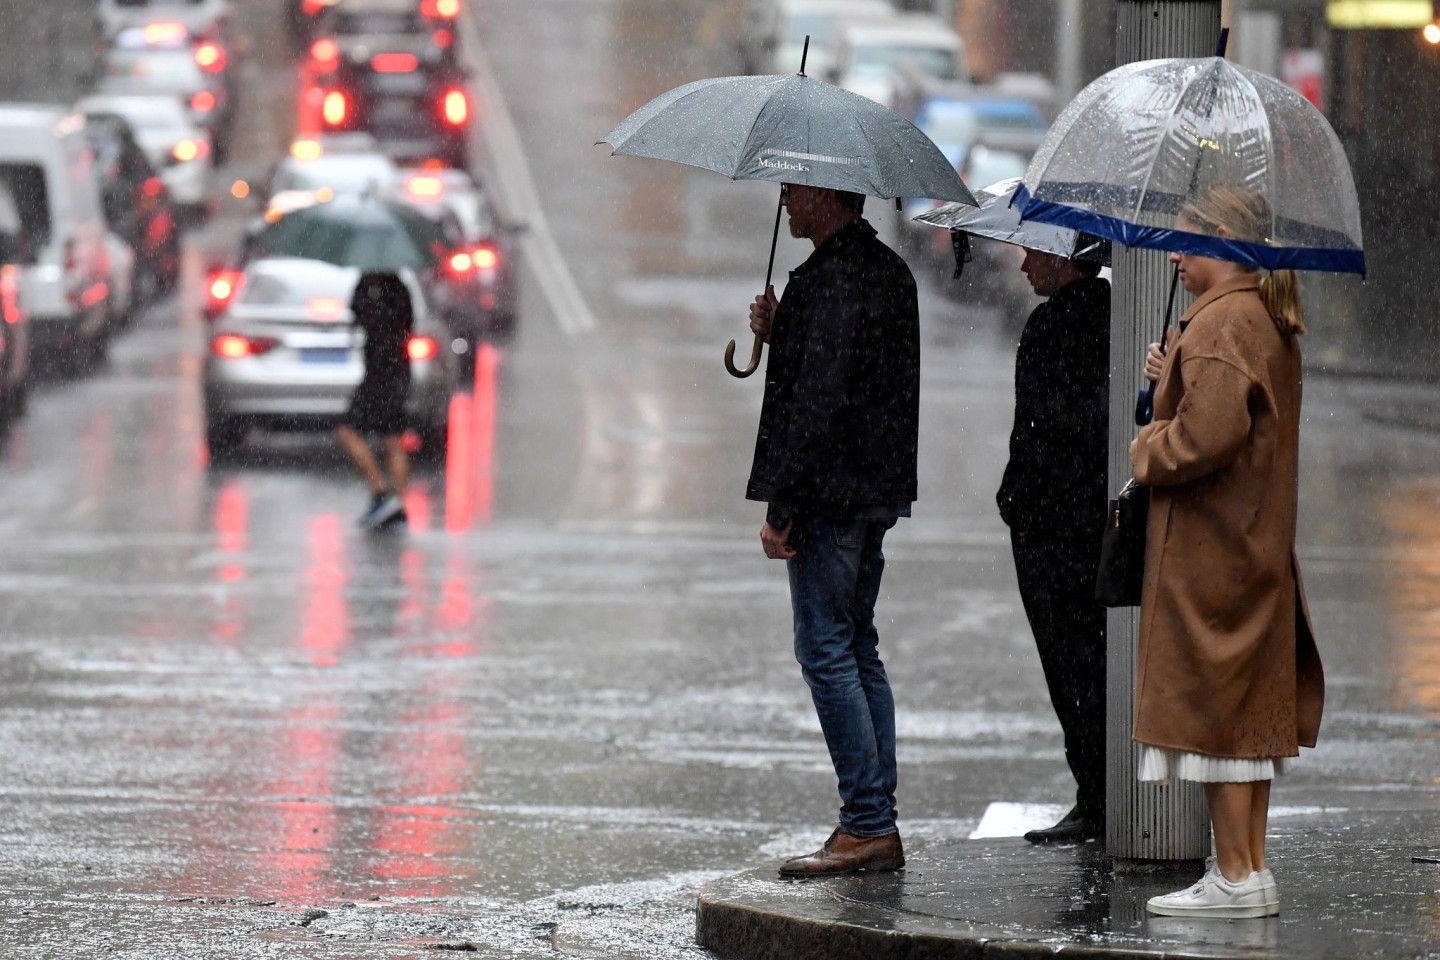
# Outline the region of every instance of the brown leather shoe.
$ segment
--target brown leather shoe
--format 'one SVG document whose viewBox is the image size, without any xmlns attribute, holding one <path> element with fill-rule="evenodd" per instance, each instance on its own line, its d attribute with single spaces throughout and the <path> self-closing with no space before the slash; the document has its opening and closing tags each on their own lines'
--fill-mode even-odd
<svg viewBox="0 0 1440 960">
<path fill-rule="evenodd" d="M 789 860 L 781 866 L 779 872 L 782 877 L 796 878 L 829 876 L 861 872 L 895 871 L 905 865 L 902 841 L 898 832 L 876 837 L 857 837 L 837 827 L 821 849 L 810 855 Z"/>
</svg>

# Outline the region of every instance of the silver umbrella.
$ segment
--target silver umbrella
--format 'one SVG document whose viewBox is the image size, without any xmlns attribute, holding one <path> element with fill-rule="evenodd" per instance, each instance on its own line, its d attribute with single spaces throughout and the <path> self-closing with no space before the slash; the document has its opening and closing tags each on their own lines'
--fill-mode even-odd
<svg viewBox="0 0 1440 960">
<path fill-rule="evenodd" d="M 975 192 L 980 207 L 957 203 L 949 203 L 915 217 L 915 221 L 942 228 L 946 228 L 1068 258 L 1086 260 L 1110 265 L 1110 243 L 1073 229 L 1043 222 L 1022 220 L 1020 210 L 1012 202 L 1022 178 L 1015 177 L 999 181 Z"/>
<path fill-rule="evenodd" d="M 665 159 L 714 171 L 734 179 L 762 180 L 843 190 L 884 198 L 917 197 L 977 203 L 937 146 L 905 117 L 873 101 L 805 75 L 803 60 L 800 74 L 784 76 L 736 76 L 699 80 L 668 91 L 635 111 L 596 143 L 611 144 L 615 154 Z M 740 371 L 733 364 L 734 340 L 726 350 L 726 367 L 734 376 L 748 376 L 758 368 L 763 342 L 756 337 L 748 367 Z M 782 208 L 778 204 L 765 287 L 769 287 Z"/>
</svg>

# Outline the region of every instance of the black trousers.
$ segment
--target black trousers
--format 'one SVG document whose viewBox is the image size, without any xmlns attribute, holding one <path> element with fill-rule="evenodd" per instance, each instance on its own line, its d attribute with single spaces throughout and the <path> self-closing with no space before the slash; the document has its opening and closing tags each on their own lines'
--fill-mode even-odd
<svg viewBox="0 0 1440 960">
<path fill-rule="evenodd" d="M 1062 729 L 1067 762 L 1077 783 L 1077 807 L 1086 818 L 1103 824 L 1105 805 L 1105 766 L 1106 608 L 1093 598 L 1099 551 L 1098 538 L 1058 538 L 1050 531 L 1016 531 L 1012 531 L 1012 546 L 1022 602 L 1034 636 L 1053 705 Z"/>
</svg>

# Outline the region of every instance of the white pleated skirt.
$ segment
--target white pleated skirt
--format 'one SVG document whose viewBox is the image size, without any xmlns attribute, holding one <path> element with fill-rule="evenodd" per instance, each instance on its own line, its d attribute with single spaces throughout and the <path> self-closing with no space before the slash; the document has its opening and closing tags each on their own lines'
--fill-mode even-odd
<svg viewBox="0 0 1440 960">
<path fill-rule="evenodd" d="M 1185 751 L 1140 744 L 1138 780 L 1142 782 L 1167 783 L 1174 779 L 1205 783 L 1228 782 L 1247 782 L 1272 780 L 1289 772 L 1290 758 L 1236 758 L 1218 757 Z"/>
</svg>

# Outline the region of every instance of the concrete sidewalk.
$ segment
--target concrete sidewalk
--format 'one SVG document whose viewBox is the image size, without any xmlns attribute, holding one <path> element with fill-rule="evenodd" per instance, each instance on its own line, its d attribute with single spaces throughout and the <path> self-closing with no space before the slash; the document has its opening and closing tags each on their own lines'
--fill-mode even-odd
<svg viewBox="0 0 1440 960">
<path fill-rule="evenodd" d="M 1018 838 L 963 841 L 911 852 L 901 873 L 805 881 L 783 881 L 769 868 L 718 881 L 701 891 L 697 915 L 697 941 L 724 960 L 793 960 L 1088 957 L 1242 958 L 1440 958 L 1440 809 L 1363 813 L 1352 809 L 1292 818 L 1272 827 L 1268 852 L 1281 889 L 1282 913 L 1279 918 L 1233 921 L 1148 917 L 1143 904 L 1151 896 L 1176 889 L 1199 876 L 1202 864 L 1138 874 L 1116 874 L 1097 843 L 1037 848 Z"/>
</svg>

